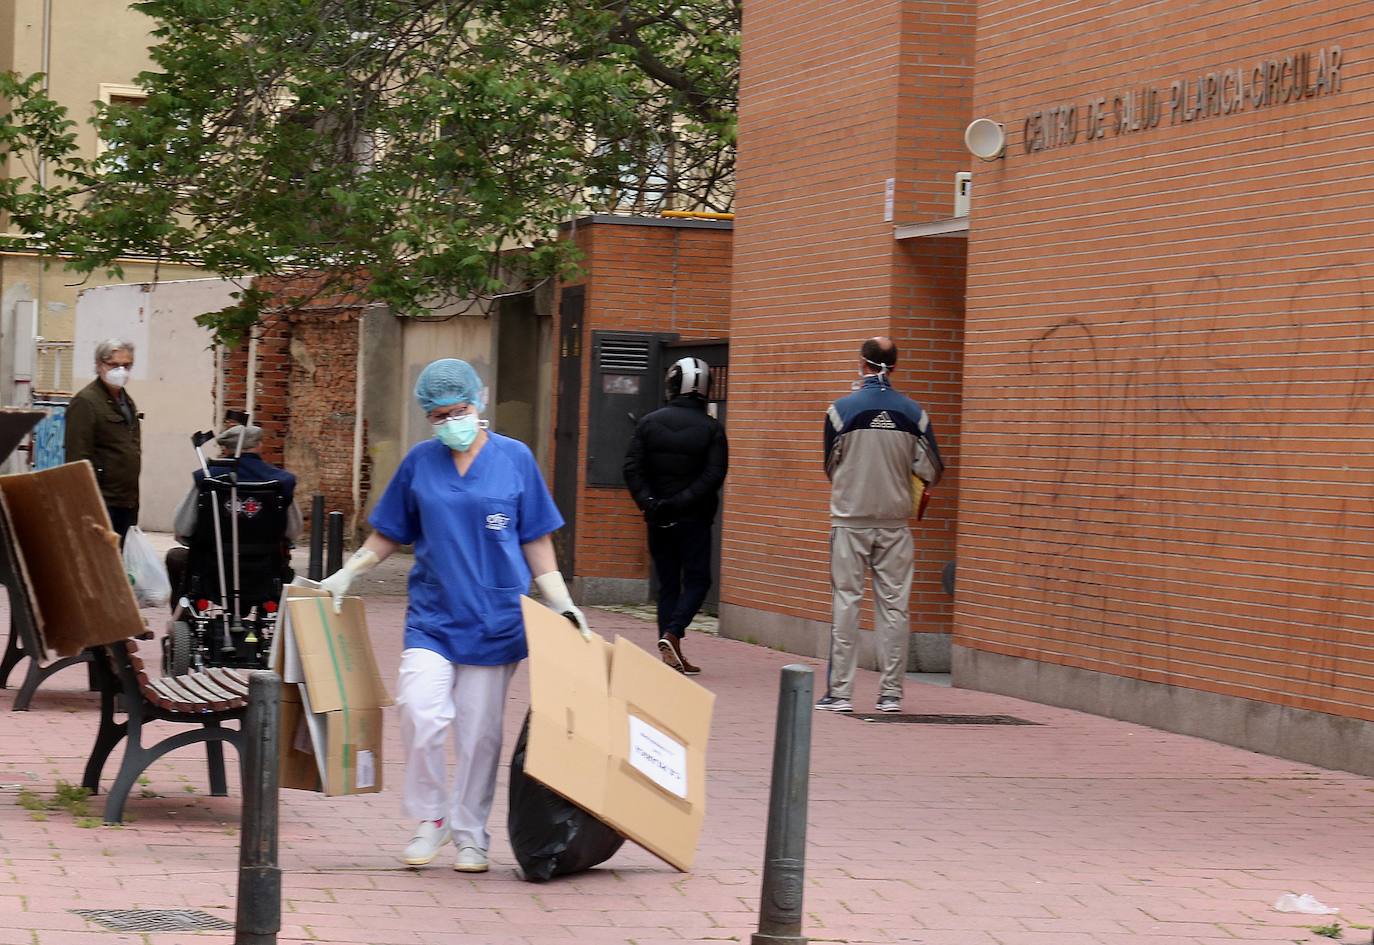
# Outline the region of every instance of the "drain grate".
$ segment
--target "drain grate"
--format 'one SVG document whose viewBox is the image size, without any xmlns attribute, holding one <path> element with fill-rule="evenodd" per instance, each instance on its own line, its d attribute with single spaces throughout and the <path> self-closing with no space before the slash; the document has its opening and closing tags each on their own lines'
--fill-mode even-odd
<svg viewBox="0 0 1374 945">
<path fill-rule="evenodd" d="M 890 723 L 952 725 L 1037 725 L 1042 724 L 1006 715 L 964 715 L 930 714 L 866 713 L 848 713 L 849 717 L 867 722 Z"/>
<path fill-rule="evenodd" d="M 233 930 L 234 924 L 204 912 L 191 910 L 119 910 L 77 909 L 69 911 L 109 930 L 121 932 L 185 932 Z"/>
</svg>

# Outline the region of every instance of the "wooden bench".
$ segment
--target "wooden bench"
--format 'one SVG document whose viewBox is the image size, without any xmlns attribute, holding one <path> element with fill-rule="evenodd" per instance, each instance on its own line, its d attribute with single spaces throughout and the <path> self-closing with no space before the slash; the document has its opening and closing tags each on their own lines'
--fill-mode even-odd
<svg viewBox="0 0 1374 945">
<path fill-rule="evenodd" d="M 224 796 L 228 794 L 222 742 L 232 743 L 242 759 L 242 726 L 247 704 L 248 682 L 246 672 L 221 668 L 171 677 L 150 677 L 134 641 L 128 640 L 98 648 L 101 656 L 94 661 L 101 695 L 100 724 L 82 783 L 93 795 L 98 793 L 103 766 L 121 741 L 125 742 L 123 757 L 105 803 L 104 821 L 120 824 L 127 797 L 144 770 L 162 755 L 185 746 L 203 742 L 206 746 L 211 796 Z M 151 745 L 144 744 L 144 724 L 151 721 L 165 721 L 198 726 L 166 737 Z M 223 723 L 238 720 L 238 728 L 223 728 Z M 126 716 L 123 722 L 115 721 L 118 714 Z"/>
<path fill-rule="evenodd" d="M 31 474 L 0 478 L 0 569 L 10 587 L 13 647 L 32 661 L 22 696 L 26 705 L 38 683 L 61 668 L 88 659 L 100 696 L 100 721 L 82 784 L 97 794 L 104 765 L 123 742 L 123 754 L 105 805 L 105 822 L 120 823 L 128 794 L 144 770 L 161 756 L 183 746 L 205 743 L 212 795 L 227 795 L 222 743 L 228 742 L 241 750 L 247 690 L 247 676 L 228 669 L 163 678 L 152 677 L 146 670 L 133 638 L 146 632 L 119 556 L 117 537 L 111 532 L 91 464 L 83 461 Z M 144 723 L 153 721 L 184 723 L 190 728 L 145 745 Z M 0 408 L 0 455 L 3 459 L 7 416 Z M 238 719 L 239 727 L 224 726 Z"/>
</svg>

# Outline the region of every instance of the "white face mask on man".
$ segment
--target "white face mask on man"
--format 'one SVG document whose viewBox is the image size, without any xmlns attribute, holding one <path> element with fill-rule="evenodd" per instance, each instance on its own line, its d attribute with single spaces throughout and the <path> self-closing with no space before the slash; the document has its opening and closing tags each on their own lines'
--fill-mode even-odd
<svg viewBox="0 0 1374 945">
<path fill-rule="evenodd" d="M 108 369 L 103 375 L 103 379 L 106 384 L 114 388 L 122 388 L 129 382 L 131 371 L 129 367 L 120 366 Z"/>
</svg>

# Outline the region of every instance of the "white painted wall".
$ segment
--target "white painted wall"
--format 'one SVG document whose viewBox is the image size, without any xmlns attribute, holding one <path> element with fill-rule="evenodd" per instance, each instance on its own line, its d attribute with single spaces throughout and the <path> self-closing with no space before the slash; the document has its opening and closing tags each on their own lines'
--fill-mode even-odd
<svg viewBox="0 0 1374 945">
<path fill-rule="evenodd" d="M 136 345 L 135 365 L 128 389 L 144 415 L 143 433 L 140 525 L 148 531 L 170 531 L 176 508 L 190 486 L 192 471 L 198 464 L 189 438 L 194 431 L 210 429 L 214 423 L 214 361 L 209 332 L 195 323 L 196 316 L 230 306 L 236 286 L 224 279 L 193 280 L 95 287 L 82 291 L 77 300 L 73 363 L 77 372 L 77 390 L 94 377 L 94 349 L 100 341 L 113 337 L 125 338 Z"/>
</svg>

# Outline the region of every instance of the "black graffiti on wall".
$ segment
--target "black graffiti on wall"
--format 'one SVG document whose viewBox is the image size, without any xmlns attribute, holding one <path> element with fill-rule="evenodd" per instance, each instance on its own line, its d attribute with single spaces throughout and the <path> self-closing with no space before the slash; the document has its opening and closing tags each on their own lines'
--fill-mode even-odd
<svg viewBox="0 0 1374 945">
<path fill-rule="evenodd" d="M 1014 529 L 1006 570 L 1013 595 L 1033 602 L 1044 650 L 1096 661 L 1127 674 L 1196 675 L 1198 665 L 1243 675 L 1278 661 L 1292 668 L 1271 687 L 1301 696 L 1302 685 L 1350 688 L 1341 668 L 1374 642 L 1374 460 L 1371 414 L 1374 374 L 1374 300 L 1361 267 L 1347 261 L 1306 270 L 1281 295 L 1214 268 L 1199 268 L 1189 279 L 1145 286 L 1116 313 L 1062 318 L 1025 342 L 1023 370 L 1006 378 L 995 404 L 970 400 L 970 414 L 1015 417 L 1008 450 L 1025 464 L 1012 504 Z"/>
</svg>

